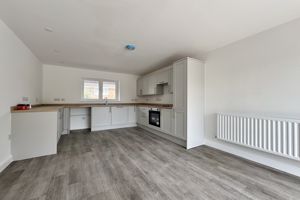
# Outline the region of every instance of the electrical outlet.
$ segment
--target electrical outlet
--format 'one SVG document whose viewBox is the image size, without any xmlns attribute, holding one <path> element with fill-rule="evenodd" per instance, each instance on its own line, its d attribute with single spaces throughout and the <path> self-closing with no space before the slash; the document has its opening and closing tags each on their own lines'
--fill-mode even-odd
<svg viewBox="0 0 300 200">
<path fill-rule="evenodd" d="M 61 98 L 61 101 L 64 102 L 65 100 L 65 98 Z"/>
<path fill-rule="evenodd" d="M 60 98 L 54 98 L 53 100 L 57 102 L 61 101 L 60 100 Z"/>
</svg>

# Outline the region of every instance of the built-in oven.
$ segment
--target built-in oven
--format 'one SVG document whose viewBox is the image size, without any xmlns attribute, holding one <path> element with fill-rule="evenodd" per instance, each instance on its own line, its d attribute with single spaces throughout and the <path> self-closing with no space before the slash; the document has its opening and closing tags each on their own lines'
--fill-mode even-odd
<svg viewBox="0 0 300 200">
<path fill-rule="evenodd" d="M 160 127 L 160 113 L 159 109 L 154 109 L 156 110 L 151 109 L 150 111 L 149 109 L 149 124 L 157 127 Z"/>
</svg>

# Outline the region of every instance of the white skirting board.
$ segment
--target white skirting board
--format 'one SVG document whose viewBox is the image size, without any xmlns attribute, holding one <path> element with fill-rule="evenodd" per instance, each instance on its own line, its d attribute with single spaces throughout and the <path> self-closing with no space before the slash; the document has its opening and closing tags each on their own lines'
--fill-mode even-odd
<svg viewBox="0 0 300 200">
<path fill-rule="evenodd" d="M 159 131 L 157 131 L 153 129 L 147 127 L 140 124 L 138 124 L 138 128 L 139 127 L 148 131 L 149 132 L 150 132 L 161 137 L 171 141 L 175 143 L 184 147 L 186 147 L 186 141 L 185 141 L 181 139 L 176 138 L 165 133 L 163 133 Z"/>
<path fill-rule="evenodd" d="M 229 153 L 246 159 L 266 166 L 280 171 L 300 177 L 300 162 L 279 156 L 263 152 L 253 149 L 233 144 L 224 143 L 224 142 L 210 140 L 206 140 L 206 145 L 220 150 Z"/>
<path fill-rule="evenodd" d="M 9 157 L 0 163 L 0 173 L 7 167 L 8 167 L 9 164 L 13 162 L 13 159 L 11 155 L 10 157 Z"/>
<path fill-rule="evenodd" d="M 105 126 L 97 127 L 93 127 L 91 130 L 91 132 L 93 132 L 105 130 L 117 129 L 122 128 L 126 128 L 135 127 L 138 125 L 134 123 L 133 124 L 119 125 L 113 125 Z"/>
</svg>

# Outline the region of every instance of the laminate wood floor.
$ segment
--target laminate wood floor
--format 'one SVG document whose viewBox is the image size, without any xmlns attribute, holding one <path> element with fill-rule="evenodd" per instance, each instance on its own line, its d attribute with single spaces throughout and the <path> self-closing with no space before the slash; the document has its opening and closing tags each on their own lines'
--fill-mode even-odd
<svg viewBox="0 0 300 200">
<path fill-rule="evenodd" d="M 300 179 L 292 176 L 277 172 L 217 150 L 203 146 L 188 151 L 177 145 L 145 131 L 139 128 L 127 128 L 93 133 L 85 133 L 81 132 L 63 136 L 59 144 L 59 154 L 14 162 L 0 174 L 0 200 L 25 200 L 30 199 L 63 200 L 67 199 L 90 200 L 178 200 L 205 200 L 217 199 L 221 200 L 228 199 L 232 200 L 267 199 L 300 199 Z"/>
</svg>

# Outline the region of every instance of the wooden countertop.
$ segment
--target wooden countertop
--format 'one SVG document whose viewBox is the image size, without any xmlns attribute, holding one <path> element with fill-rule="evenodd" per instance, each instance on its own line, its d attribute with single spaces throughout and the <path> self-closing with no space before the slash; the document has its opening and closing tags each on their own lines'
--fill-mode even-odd
<svg viewBox="0 0 300 200">
<path fill-rule="evenodd" d="M 86 103 L 82 104 L 49 104 L 33 105 L 33 107 L 29 110 L 16 110 L 15 106 L 11 108 L 11 113 L 38 112 L 53 112 L 57 111 L 62 108 L 83 108 L 100 107 L 119 106 L 136 106 L 155 107 L 168 109 L 172 109 L 174 105 L 170 104 L 165 104 L 145 103 L 111 103 L 107 105 L 102 103 L 95 103 L 87 104 L 89 103 Z"/>
<path fill-rule="evenodd" d="M 65 107 L 61 106 L 47 106 L 40 105 L 36 106 L 33 106 L 31 109 L 27 110 L 16 110 L 14 106 L 13 108 L 12 106 L 11 113 L 21 113 L 36 112 L 56 112 L 60 109 Z"/>
</svg>

